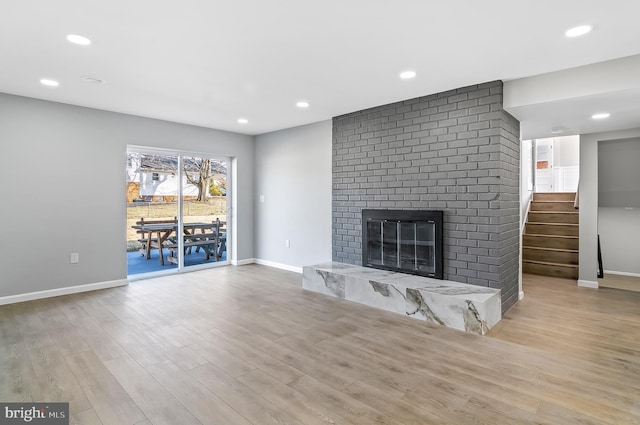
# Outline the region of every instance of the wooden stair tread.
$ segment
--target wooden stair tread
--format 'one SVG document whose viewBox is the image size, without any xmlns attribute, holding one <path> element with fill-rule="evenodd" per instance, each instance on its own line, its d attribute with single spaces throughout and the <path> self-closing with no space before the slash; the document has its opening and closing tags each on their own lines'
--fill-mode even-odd
<svg viewBox="0 0 640 425">
<path fill-rule="evenodd" d="M 525 233 L 531 233 L 543 235 L 558 235 L 575 236 L 579 236 L 579 224 L 571 223 L 549 223 L 531 222 L 527 222 L 525 228 Z"/>
<path fill-rule="evenodd" d="M 531 204 L 531 208 L 530 211 L 538 213 L 539 212 L 569 212 L 578 211 L 571 205 L 565 205 L 554 203 L 544 203 L 542 204 Z"/>
<path fill-rule="evenodd" d="M 532 200 L 537 201 L 545 201 L 574 202 L 576 197 L 576 192 L 537 192 L 533 194 Z"/>
<path fill-rule="evenodd" d="M 533 260 L 523 260 L 524 263 L 536 264 L 550 266 L 558 267 L 575 268 L 575 269 L 579 268 L 579 265 L 574 264 L 556 263 L 552 262 L 548 262 Z"/>
<path fill-rule="evenodd" d="M 579 224 L 571 223 L 559 223 L 539 222 L 533 222 L 527 221 L 527 224 L 543 225 L 556 226 L 579 226 Z"/>
<path fill-rule="evenodd" d="M 575 253 L 579 253 L 579 250 L 570 249 L 562 248 L 541 247 L 537 246 L 533 246 L 523 245 L 523 248 L 536 250 L 547 251 L 560 252 Z"/>
<path fill-rule="evenodd" d="M 569 214 L 576 215 L 580 213 L 577 211 L 552 211 L 544 210 L 542 211 L 529 211 L 537 214 Z"/>
<path fill-rule="evenodd" d="M 539 203 L 574 203 L 574 201 L 566 200 L 541 200 L 537 199 L 539 200 L 533 200 L 530 202 Z"/>
<path fill-rule="evenodd" d="M 527 217 L 527 223 L 540 224 L 579 224 L 579 213 L 576 211 L 560 211 L 556 210 L 530 210 Z"/>
<path fill-rule="evenodd" d="M 574 239 L 578 239 L 579 237 L 580 236 L 562 235 L 552 235 L 542 234 L 530 233 L 526 233 L 523 235 L 536 237 L 553 238 L 559 238 Z"/>
</svg>

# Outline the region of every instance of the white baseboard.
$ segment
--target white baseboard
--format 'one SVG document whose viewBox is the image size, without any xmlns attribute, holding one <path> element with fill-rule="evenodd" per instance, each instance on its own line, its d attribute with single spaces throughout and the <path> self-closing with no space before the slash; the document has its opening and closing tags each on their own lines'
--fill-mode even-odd
<svg viewBox="0 0 640 425">
<path fill-rule="evenodd" d="M 250 259 L 236 260 L 231 260 L 231 265 L 236 266 L 240 266 L 244 265 L 253 264 L 255 263 L 255 259 L 251 258 Z"/>
<path fill-rule="evenodd" d="M 255 263 L 258 264 L 276 268 L 285 270 L 297 273 L 302 274 L 302 267 L 293 266 L 274 262 L 266 260 L 259 259 L 255 259 Z"/>
<path fill-rule="evenodd" d="M 0 305 L 4 305 L 40 299 L 53 297 L 72 294 L 116 287 L 125 286 L 129 283 L 127 279 L 122 279 L 120 280 L 116 280 L 80 285 L 66 287 L 40 291 L 0 297 Z"/>
<path fill-rule="evenodd" d="M 582 280 L 578 280 L 578 286 L 582 287 L 591 288 L 597 289 L 599 286 L 597 281 L 590 281 Z"/>
<path fill-rule="evenodd" d="M 524 291 L 519 291 L 519 295 L 518 299 L 521 300 L 523 299 L 525 294 L 524 295 Z"/>
<path fill-rule="evenodd" d="M 636 273 L 625 272 L 606 270 L 604 270 L 605 275 L 608 274 L 625 276 L 634 277 L 640 277 L 640 274 Z"/>
</svg>

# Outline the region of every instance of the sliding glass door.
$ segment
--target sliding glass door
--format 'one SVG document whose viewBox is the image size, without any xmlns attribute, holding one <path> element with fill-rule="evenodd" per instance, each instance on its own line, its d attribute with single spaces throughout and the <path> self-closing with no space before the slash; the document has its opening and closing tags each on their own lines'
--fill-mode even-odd
<svg viewBox="0 0 640 425">
<path fill-rule="evenodd" d="M 183 177 L 181 190 L 182 202 L 182 215 L 184 264 L 185 268 L 213 262 L 227 262 L 227 178 L 228 160 L 196 156 L 182 156 Z"/>
<path fill-rule="evenodd" d="M 181 152 L 171 152 L 147 148 L 129 147 L 127 154 L 127 252 L 129 276 L 141 276 L 228 264 L 227 248 L 228 242 L 227 202 L 228 198 L 227 190 L 229 162 L 228 158 L 218 158 Z"/>
</svg>

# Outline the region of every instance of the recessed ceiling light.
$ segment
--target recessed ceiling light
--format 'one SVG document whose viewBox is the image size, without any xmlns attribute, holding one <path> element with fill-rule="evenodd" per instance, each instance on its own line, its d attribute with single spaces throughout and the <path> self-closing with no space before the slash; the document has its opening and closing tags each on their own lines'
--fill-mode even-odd
<svg viewBox="0 0 640 425">
<path fill-rule="evenodd" d="M 597 120 L 601 119 L 605 119 L 611 116 L 610 115 L 609 113 L 597 113 L 593 115 L 592 114 L 592 119 L 596 119 Z"/>
<path fill-rule="evenodd" d="M 552 128 L 551 131 L 552 134 L 560 134 L 564 132 L 564 130 L 560 128 Z"/>
<path fill-rule="evenodd" d="M 308 108 L 310 106 L 309 102 L 305 101 L 300 101 L 296 103 L 296 106 L 299 108 L 303 108 L 301 109 Z"/>
<path fill-rule="evenodd" d="M 83 76 L 81 78 L 83 82 L 93 84 L 103 84 L 104 82 L 105 81 L 99 78 L 88 76 Z"/>
<path fill-rule="evenodd" d="M 415 78 L 417 74 L 416 72 L 411 70 L 407 70 L 400 73 L 400 78 L 403 79 L 410 79 Z"/>
<path fill-rule="evenodd" d="M 42 78 L 44 79 L 39 80 L 41 81 L 39 82 L 43 85 L 51 87 L 55 87 L 59 86 L 59 82 L 55 80 Z"/>
<path fill-rule="evenodd" d="M 74 44 L 85 46 L 91 44 L 91 40 L 86 37 L 80 35 L 74 34 L 70 34 L 66 36 L 66 37 L 68 41 Z"/>
<path fill-rule="evenodd" d="M 238 123 L 243 124 L 247 124 L 249 122 L 248 119 L 244 118 L 239 118 L 237 121 Z"/>
<path fill-rule="evenodd" d="M 565 32 L 566 37 L 576 37 L 584 35 L 588 33 L 592 30 L 592 26 L 588 25 L 580 25 L 582 26 L 577 26 L 570 29 Z"/>
</svg>

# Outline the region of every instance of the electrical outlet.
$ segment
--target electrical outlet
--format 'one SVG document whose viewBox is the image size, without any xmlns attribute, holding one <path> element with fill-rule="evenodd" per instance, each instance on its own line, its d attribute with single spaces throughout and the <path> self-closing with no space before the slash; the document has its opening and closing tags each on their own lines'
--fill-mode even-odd
<svg viewBox="0 0 640 425">
<path fill-rule="evenodd" d="M 71 264 L 75 264 L 79 263 L 79 253 L 71 253 L 70 256 L 70 262 Z"/>
<path fill-rule="evenodd" d="M 259 197 L 259 201 L 260 203 L 264 203 L 265 201 L 265 197 L 264 195 L 260 195 Z"/>
<path fill-rule="evenodd" d="M 285 240 L 285 246 L 286 248 L 290 248 L 290 240 Z"/>
</svg>

